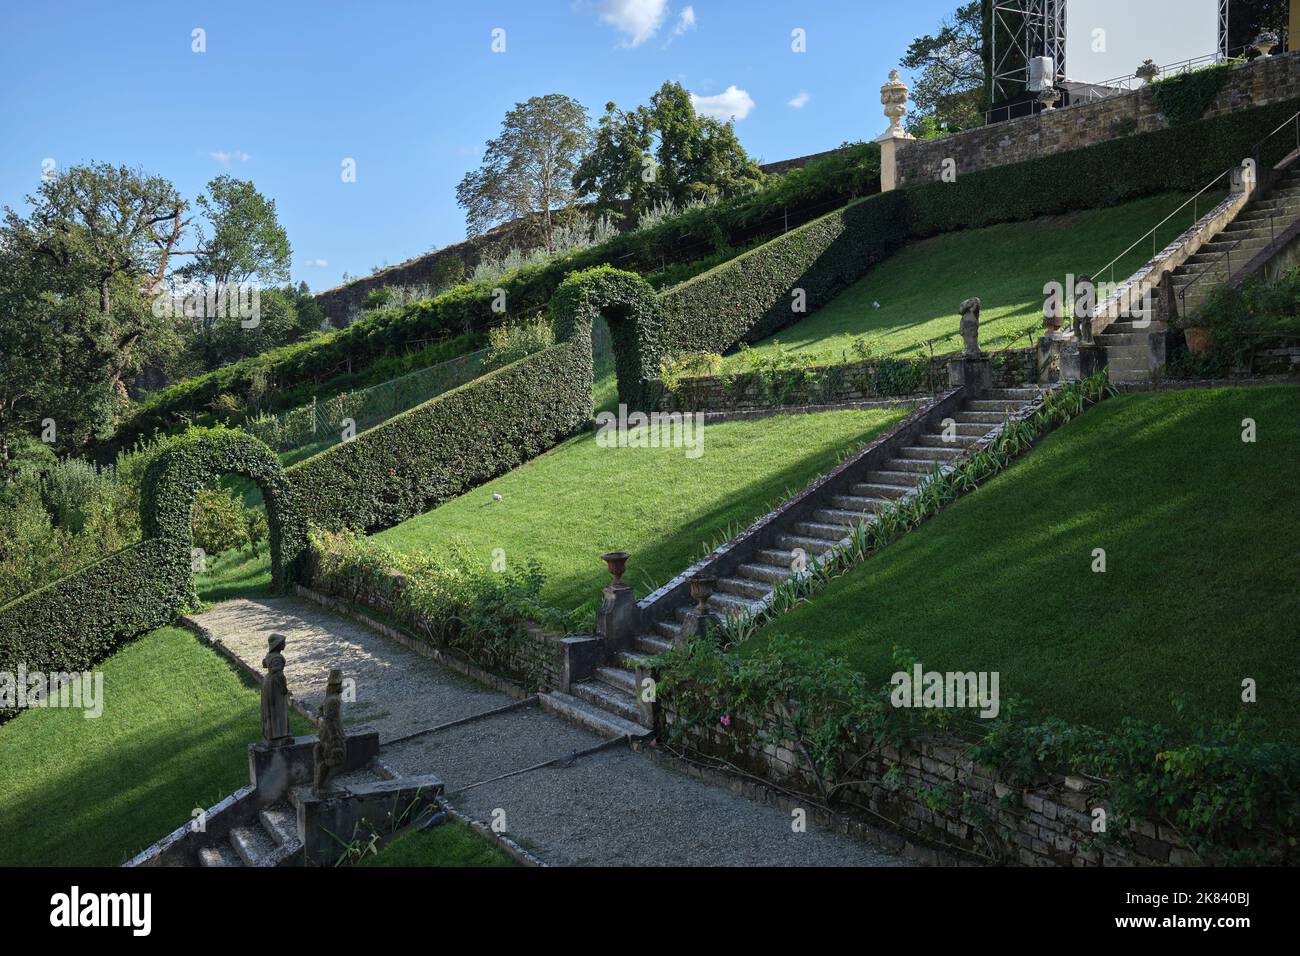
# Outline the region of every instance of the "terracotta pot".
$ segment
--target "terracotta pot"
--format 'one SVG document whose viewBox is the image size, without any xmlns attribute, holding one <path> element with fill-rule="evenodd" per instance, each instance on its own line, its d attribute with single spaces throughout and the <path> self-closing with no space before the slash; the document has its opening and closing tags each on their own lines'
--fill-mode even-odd
<svg viewBox="0 0 1300 956">
<path fill-rule="evenodd" d="M 1201 354 L 1209 351 L 1212 343 L 1212 333 L 1208 328 L 1199 326 L 1185 327 L 1184 332 L 1189 351 L 1195 354 Z"/>
<path fill-rule="evenodd" d="M 612 586 L 617 587 L 622 586 L 622 577 L 627 561 L 630 557 L 629 552 L 619 551 L 603 554 L 601 559 L 606 562 L 608 570 L 613 579 Z"/>
<path fill-rule="evenodd" d="M 716 589 L 717 578 L 709 575 L 700 575 L 690 578 L 689 587 L 691 596 L 697 603 L 697 611 L 705 612 L 707 601 Z"/>
<path fill-rule="evenodd" d="M 1044 317 L 1044 327 L 1050 332 L 1057 332 L 1062 328 L 1064 321 L 1063 317 Z"/>
</svg>

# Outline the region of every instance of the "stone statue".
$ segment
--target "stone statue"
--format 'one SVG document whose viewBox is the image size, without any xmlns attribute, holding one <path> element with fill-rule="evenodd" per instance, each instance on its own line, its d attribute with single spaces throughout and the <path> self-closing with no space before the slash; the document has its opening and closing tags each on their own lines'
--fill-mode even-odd
<svg viewBox="0 0 1300 956">
<path fill-rule="evenodd" d="M 318 710 L 317 729 L 319 739 L 313 749 L 314 763 L 314 788 L 319 792 L 325 788 L 329 778 L 346 761 L 346 736 L 343 729 L 341 714 L 343 677 L 341 669 L 333 668 L 329 674 L 324 702 Z"/>
<path fill-rule="evenodd" d="M 261 663 L 265 671 L 262 683 L 261 696 L 261 720 L 264 739 L 273 746 L 282 745 L 291 738 L 288 721 L 288 708 L 289 692 L 284 671 L 285 659 L 282 653 L 286 643 L 285 635 L 274 633 L 269 637 L 267 654 Z"/>
<path fill-rule="evenodd" d="M 1076 279 L 1076 292 L 1072 327 L 1079 344 L 1090 346 L 1094 344 L 1093 331 L 1093 314 L 1097 305 L 1096 301 L 1097 295 L 1096 289 L 1090 277 L 1083 274 Z"/>
<path fill-rule="evenodd" d="M 963 353 L 965 357 L 977 358 L 981 355 L 979 344 L 979 329 L 981 305 L 981 300 L 977 297 L 973 297 L 962 302 L 959 308 L 961 313 L 960 330 L 964 345 Z"/>
</svg>

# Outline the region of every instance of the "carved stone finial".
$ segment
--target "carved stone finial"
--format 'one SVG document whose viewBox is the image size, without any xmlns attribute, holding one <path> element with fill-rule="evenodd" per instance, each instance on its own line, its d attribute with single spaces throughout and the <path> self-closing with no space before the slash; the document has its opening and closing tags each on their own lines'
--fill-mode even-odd
<svg viewBox="0 0 1300 956">
<path fill-rule="evenodd" d="M 979 330 L 981 306 L 981 300 L 977 297 L 972 297 L 962 302 L 959 308 L 961 313 L 960 330 L 964 342 L 963 354 L 968 357 L 979 357 L 981 354 L 979 346 Z"/>
<path fill-rule="evenodd" d="M 881 87 L 881 102 L 884 107 L 884 114 L 890 121 L 890 127 L 886 134 L 896 132 L 902 133 L 901 120 L 906 115 L 909 89 L 907 85 L 901 81 L 899 72 L 895 69 L 891 71 L 888 82 Z"/>
</svg>

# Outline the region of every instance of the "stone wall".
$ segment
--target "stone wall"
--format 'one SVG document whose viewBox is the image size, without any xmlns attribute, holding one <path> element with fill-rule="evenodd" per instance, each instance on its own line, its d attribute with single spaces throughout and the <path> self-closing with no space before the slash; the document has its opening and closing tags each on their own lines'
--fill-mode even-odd
<svg viewBox="0 0 1300 956">
<path fill-rule="evenodd" d="M 988 862 L 1034 866 L 1147 866 L 1196 864 L 1199 860 L 1167 826 L 1140 820 L 1107 838 L 1093 831 L 1094 809 L 1110 810 L 1097 793 L 1098 787 L 1082 777 L 1057 776 L 1029 788 L 1012 785 L 994 768 L 977 765 L 965 753 L 967 745 L 956 739 L 918 739 L 901 749 L 886 745 L 846 756 L 845 764 L 855 769 L 836 806 L 862 812 L 928 844 L 929 850 L 909 855 L 929 863 L 949 862 L 952 852 Z M 792 740 L 763 743 L 754 729 L 734 719 L 729 727 L 692 737 L 692 746 L 702 754 L 723 760 L 781 787 L 807 794 L 813 803 L 820 788 L 810 764 Z M 674 723 L 677 716 L 661 695 L 658 718 L 664 726 Z"/>
<path fill-rule="evenodd" d="M 955 159 L 958 175 L 1086 147 L 1134 133 L 1148 133 L 1169 126 L 1148 87 L 1092 103 L 1084 103 L 928 140 L 908 143 L 898 151 L 898 172 L 900 188 L 938 179 L 944 159 Z M 1209 118 L 1238 110 L 1271 104 L 1300 96 L 1300 51 L 1258 60 L 1234 68 L 1204 118 Z"/>
<path fill-rule="evenodd" d="M 927 395 L 948 387 L 948 363 L 954 355 L 914 360 L 870 360 L 761 374 L 748 373 L 720 376 L 700 376 L 680 379 L 676 393 L 665 392 L 659 401 L 662 411 L 720 412 L 741 411 L 790 406 L 822 405 Z M 1018 387 L 1038 381 L 1037 350 L 1026 348 L 990 353 L 994 388 Z"/>
</svg>

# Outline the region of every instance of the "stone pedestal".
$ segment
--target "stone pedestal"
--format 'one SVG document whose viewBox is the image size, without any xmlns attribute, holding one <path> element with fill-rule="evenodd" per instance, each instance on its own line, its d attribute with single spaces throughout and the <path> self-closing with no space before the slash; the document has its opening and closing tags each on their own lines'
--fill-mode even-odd
<svg viewBox="0 0 1300 956">
<path fill-rule="evenodd" d="M 1061 353 L 1061 382 L 1078 382 L 1090 377 L 1106 367 L 1106 352 L 1104 347 L 1097 345 L 1080 345 L 1067 346 Z"/>
<path fill-rule="evenodd" d="M 898 188 L 897 151 L 908 143 L 914 142 L 915 138 L 902 129 L 895 127 L 888 130 L 874 141 L 880 145 L 881 155 L 881 192 L 887 192 Z"/>
<path fill-rule="evenodd" d="M 293 789 L 290 800 L 296 805 L 298 835 L 303 844 L 303 865 L 308 866 L 331 866 L 345 851 L 345 844 L 354 841 L 367 842 L 373 833 L 383 835 L 421 818 L 442 793 L 445 787 L 439 778 L 429 775 L 419 775 L 359 784 L 318 794 L 307 787 Z"/>
<path fill-rule="evenodd" d="M 710 628 L 719 629 L 724 625 L 724 620 L 717 612 L 707 609 L 701 611 L 693 606 L 686 614 L 679 630 L 678 636 L 674 642 L 677 646 L 683 646 L 694 637 Z"/>
<path fill-rule="evenodd" d="M 950 387 L 961 387 L 979 394 L 988 391 L 992 386 L 991 364 L 988 358 L 983 356 L 977 357 L 963 355 L 951 360 L 948 366 Z"/>
<path fill-rule="evenodd" d="M 632 588 L 627 585 L 611 585 L 603 589 L 604 600 L 597 616 L 597 634 L 604 640 L 606 653 L 611 654 L 630 649 L 640 628 L 640 613 Z"/>
<path fill-rule="evenodd" d="M 264 742 L 251 743 L 248 750 L 250 782 L 254 785 L 258 804 L 264 807 L 276 803 L 292 788 L 311 784 L 313 777 L 313 747 L 319 741 L 315 735 L 290 738 L 284 745 L 271 746 Z M 379 753 L 379 734 L 372 731 L 347 736 L 346 763 L 335 770 L 340 775 L 365 767 Z"/>
</svg>

